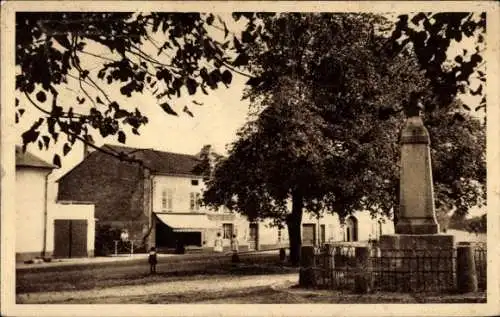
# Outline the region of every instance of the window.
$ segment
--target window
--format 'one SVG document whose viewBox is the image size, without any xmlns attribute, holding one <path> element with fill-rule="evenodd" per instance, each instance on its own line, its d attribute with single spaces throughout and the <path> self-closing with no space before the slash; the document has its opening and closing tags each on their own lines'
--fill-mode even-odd
<svg viewBox="0 0 500 317">
<path fill-rule="evenodd" d="M 358 223 L 357 219 L 353 216 L 351 216 L 347 219 L 346 228 L 346 241 L 350 242 L 357 241 L 358 241 Z"/>
<path fill-rule="evenodd" d="M 223 226 L 223 238 L 226 239 L 231 239 L 233 234 L 233 224 L 231 223 L 224 223 Z"/>
<path fill-rule="evenodd" d="M 173 209 L 173 190 L 171 189 L 163 189 L 162 192 L 161 199 L 161 203 L 162 211 L 167 211 L 171 212 Z"/>
<path fill-rule="evenodd" d="M 195 186 L 199 185 L 199 180 L 195 179 L 192 179 L 191 181 L 191 185 Z"/>
<path fill-rule="evenodd" d="M 200 193 L 192 192 L 190 194 L 190 210 L 193 211 L 199 211 L 200 205 L 200 201 L 201 197 Z"/>
</svg>

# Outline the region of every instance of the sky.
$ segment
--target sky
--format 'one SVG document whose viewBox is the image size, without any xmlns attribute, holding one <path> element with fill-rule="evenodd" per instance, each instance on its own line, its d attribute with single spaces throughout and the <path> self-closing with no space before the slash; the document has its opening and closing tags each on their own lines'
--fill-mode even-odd
<svg viewBox="0 0 500 317">
<path fill-rule="evenodd" d="M 232 83 L 228 89 L 222 85 L 207 96 L 200 93 L 194 96 L 190 96 L 184 91 L 181 98 L 175 99 L 170 102 L 171 106 L 178 112 L 179 116 L 167 115 L 159 106 L 159 102 L 149 93 L 137 94 L 129 98 L 120 95 L 118 87 L 101 86 L 115 99 L 130 109 L 137 107 L 148 117 L 150 123 L 140 128 L 140 137 L 131 133 L 127 133 L 126 146 L 142 148 L 148 148 L 179 153 L 195 154 L 206 144 L 212 145 L 218 153 L 226 154 L 226 146 L 235 140 L 237 130 L 243 126 L 246 121 L 249 105 L 248 101 L 241 100 L 246 78 L 234 73 Z M 81 161 L 83 157 L 83 145 L 77 142 L 70 153 L 62 158 L 62 167 L 52 173 L 51 179 L 56 180 Z M 27 110 L 17 126 L 18 144 L 21 144 L 21 135 L 41 113 L 34 108 Z M 58 142 L 58 146 L 40 151 L 36 144 L 31 144 L 27 150 L 51 163 L 54 152 L 62 153 L 61 148 L 64 142 Z M 69 86 L 61 92 L 60 101 L 75 104 L 75 93 L 79 88 L 76 80 L 69 79 Z M 91 71 L 90 75 L 95 79 L 100 65 L 99 61 L 92 57 L 81 59 Z M 103 139 L 97 135 L 93 135 L 97 145 L 110 144 L 120 144 L 115 137 Z M 117 58 L 107 51 L 102 51 L 102 47 L 89 45 L 86 49 L 110 58 Z M 450 55 L 471 44 L 467 42 L 451 46 L 449 51 Z M 463 96 L 464 102 L 476 104 L 480 99 L 469 96 Z M 189 116 L 181 110 L 186 104 L 193 113 L 194 117 Z M 234 23 L 227 26 L 232 30 L 238 31 L 243 25 Z M 221 36 L 220 31 L 214 30 L 213 36 Z M 145 50 L 155 52 L 154 48 L 146 46 Z M 226 22 L 232 20 L 227 16 L 222 16 Z M 193 100 L 204 105 L 193 105 Z"/>
<path fill-rule="evenodd" d="M 136 107 L 148 118 L 148 124 L 139 128 L 140 135 L 135 135 L 128 130 L 126 146 L 142 148 L 148 148 L 179 153 L 194 154 L 198 153 L 204 145 L 210 144 L 218 153 L 226 154 L 226 146 L 235 140 L 237 130 L 243 126 L 246 121 L 249 105 L 248 101 L 242 101 L 243 91 L 247 78 L 238 74 L 233 74 L 233 79 L 229 89 L 221 84 L 218 89 L 209 91 L 209 96 L 205 95 L 199 91 L 193 96 L 189 96 L 184 87 L 180 98 L 174 98 L 170 100 L 163 98 L 161 102 L 167 101 L 179 115 L 175 116 L 166 114 L 159 106 L 160 102 L 147 90 L 142 94 L 133 94 L 131 98 L 123 96 L 119 93 L 119 86 L 100 86 L 110 95 L 112 100 L 117 100 L 125 108 L 132 110 Z M 56 179 L 65 173 L 81 161 L 83 157 L 83 145 L 77 142 L 70 153 L 66 156 L 61 158 L 62 167 L 53 172 L 52 178 Z M 21 134 L 28 129 L 42 112 L 25 102 L 27 110 L 17 126 L 17 144 L 22 144 Z M 70 104 L 75 107 L 75 112 L 78 112 L 78 106 L 75 106 L 76 93 L 80 92 L 78 81 L 69 77 L 67 88 L 60 89 L 59 104 Z M 54 153 L 62 153 L 61 149 L 64 142 L 59 142 L 55 146 L 48 149 L 39 150 L 37 143 L 29 145 L 28 150 L 51 163 Z M 90 76 L 95 80 L 102 61 L 91 56 L 85 55 L 81 59 L 86 69 L 90 69 Z M 84 50 L 115 60 L 119 57 L 96 44 L 89 44 Z M 104 139 L 97 134 L 93 134 L 96 145 L 110 144 L 123 145 L 117 141 L 117 136 Z M 149 52 L 158 59 L 168 61 L 168 56 L 156 56 L 157 49 L 151 45 L 144 47 L 144 51 Z M 211 35 L 219 39 L 223 39 L 223 31 L 211 28 Z M 241 19 L 239 23 L 228 24 L 229 28 L 235 32 L 242 27 Z M 192 118 L 181 110 L 187 105 L 194 116 Z M 230 16 L 226 13 L 221 15 L 227 21 L 231 20 Z M 92 94 L 92 89 L 86 87 L 85 89 Z M 193 101 L 204 104 L 198 106 Z M 90 107 L 88 103 L 81 107 Z M 44 103 L 50 105 L 50 100 Z M 26 100 L 20 96 L 20 100 Z M 81 111 L 87 113 L 87 109 Z"/>
</svg>

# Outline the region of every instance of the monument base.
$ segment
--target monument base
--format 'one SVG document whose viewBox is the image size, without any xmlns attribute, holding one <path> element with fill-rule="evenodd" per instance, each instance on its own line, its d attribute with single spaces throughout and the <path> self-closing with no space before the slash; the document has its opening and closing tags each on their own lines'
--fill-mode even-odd
<svg viewBox="0 0 500 317">
<path fill-rule="evenodd" d="M 438 249 L 451 250 L 454 248 L 455 242 L 453 235 L 437 234 L 395 234 L 393 235 L 383 235 L 380 237 L 379 244 L 380 249 L 405 250 L 427 250 Z"/>
<path fill-rule="evenodd" d="M 418 235 L 439 234 L 439 226 L 434 218 L 428 217 L 430 218 L 419 218 L 415 219 L 411 218 L 404 218 L 399 220 L 395 226 L 395 234 L 412 235 Z"/>
<path fill-rule="evenodd" d="M 453 290 L 455 286 L 454 267 L 455 257 L 454 240 L 454 236 L 450 235 L 434 234 L 424 234 L 420 235 L 412 234 L 396 234 L 394 235 L 385 235 L 381 236 L 379 241 L 381 269 L 385 272 L 385 279 L 380 282 L 382 286 L 390 290 L 407 291 L 440 291 Z"/>
</svg>

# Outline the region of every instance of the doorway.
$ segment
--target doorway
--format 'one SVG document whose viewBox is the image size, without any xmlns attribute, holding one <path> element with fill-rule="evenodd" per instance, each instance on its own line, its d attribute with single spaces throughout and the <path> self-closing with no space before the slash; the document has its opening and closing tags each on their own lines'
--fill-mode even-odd
<svg viewBox="0 0 500 317">
<path fill-rule="evenodd" d="M 302 236 L 302 244 L 305 245 L 316 245 L 316 225 L 314 224 L 303 224 L 302 231 L 303 231 Z"/>
<path fill-rule="evenodd" d="M 87 220 L 76 220 L 58 219 L 54 221 L 54 249 L 53 256 L 59 258 L 65 258 L 86 257 L 88 256 L 87 249 Z"/>
</svg>

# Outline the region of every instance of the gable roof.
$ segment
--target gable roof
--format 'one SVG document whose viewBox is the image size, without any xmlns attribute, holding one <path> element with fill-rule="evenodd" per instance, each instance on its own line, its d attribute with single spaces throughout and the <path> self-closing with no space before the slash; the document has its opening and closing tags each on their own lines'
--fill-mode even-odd
<svg viewBox="0 0 500 317">
<path fill-rule="evenodd" d="M 15 150 L 16 167 L 33 167 L 49 169 L 53 169 L 56 167 L 55 166 L 28 152 L 23 152 L 22 147 L 16 145 Z"/>
<path fill-rule="evenodd" d="M 175 153 L 155 150 L 153 149 L 144 149 L 113 145 L 104 145 L 103 147 L 107 148 L 114 152 L 126 154 L 138 160 L 142 161 L 143 164 L 154 173 L 165 174 L 195 175 L 194 168 L 198 165 L 200 161 L 198 157 L 194 155 Z"/>
</svg>

